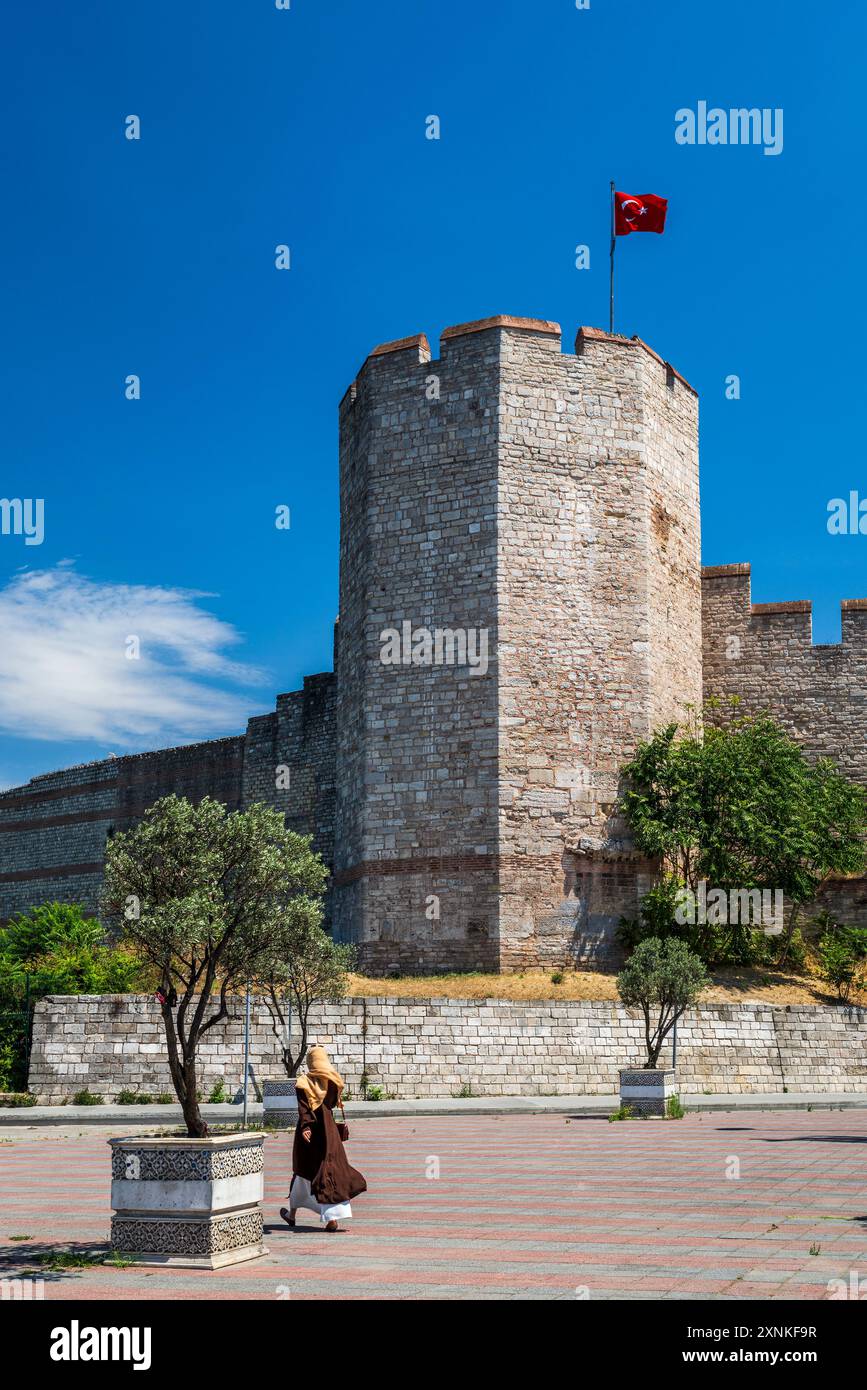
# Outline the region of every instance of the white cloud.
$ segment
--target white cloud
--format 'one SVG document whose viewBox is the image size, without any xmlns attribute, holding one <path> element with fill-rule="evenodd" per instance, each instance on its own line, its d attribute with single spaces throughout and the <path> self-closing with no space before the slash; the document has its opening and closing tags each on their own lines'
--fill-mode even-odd
<svg viewBox="0 0 867 1390">
<path fill-rule="evenodd" d="M 259 684 L 265 676 L 253 667 L 230 660 L 224 653 L 242 640 L 235 629 L 197 605 L 204 594 L 168 588 L 93 582 L 62 565 L 52 570 L 17 574 L 0 593 L 0 730 L 35 739 L 88 739 L 130 748 L 151 747 L 244 730 L 251 699 L 210 681 L 239 685 Z M 139 637 L 140 659 L 127 658 L 127 638 Z"/>
</svg>

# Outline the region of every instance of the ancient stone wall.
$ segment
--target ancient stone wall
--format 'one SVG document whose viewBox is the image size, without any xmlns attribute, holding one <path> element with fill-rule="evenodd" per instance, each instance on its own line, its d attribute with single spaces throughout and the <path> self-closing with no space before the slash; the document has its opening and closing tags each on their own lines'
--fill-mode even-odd
<svg viewBox="0 0 867 1390">
<path fill-rule="evenodd" d="M 380 997 L 319 1006 L 311 1016 L 310 1044 L 324 1044 L 357 1099 L 363 1074 L 387 1096 L 402 1098 L 454 1095 L 469 1088 L 474 1095 L 612 1095 L 617 1091 L 619 1068 L 642 1061 L 643 1023 L 614 1002 L 524 1002 Z M 755 1004 L 701 1005 L 680 1022 L 678 1040 L 678 1083 L 681 1094 L 741 1092 L 822 1091 L 843 1093 L 867 1089 L 867 1010 L 815 1006 L 783 1007 Z M 165 1059 L 162 1022 L 154 1000 L 135 996 L 50 997 L 37 1005 L 29 1087 L 44 1102 L 59 1103 L 85 1088 L 111 1101 L 124 1088 L 155 1095 L 172 1090 Z M 243 1072 L 243 1001 L 238 999 L 234 1019 L 207 1032 L 201 1051 L 201 1090 L 205 1100 L 220 1080 L 229 1096 L 238 1094 Z M 252 1076 L 256 1084 L 281 1076 L 276 1042 L 263 1004 L 253 1001 L 251 1041 Z"/>
<path fill-rule="evenodd" d="M 867 787 L 867 598 L 855 598 L 842 603 L 842 641 L 838 644 L 812 644 L 812 606 L 809 601 L 751 604 L 749 563 L 704 568 L 703 577 L 704 694 L 739 697 L 741 713 L 769 712 L 813 757 L 831 756 L 847 776 Z"/>
<path fill-rule="evenodd" d="M 244 735 L 110 759 L 38 777 L 26 785 L 0 793 L 0 921 L 48 900 L 79 902 L 95 913 L 99 905 L 106 838 L 138 823 L 147 807 L 172 792 L 196 802 L 209 795 L 234 811 L 259 801 L 285 811 L 289 828 L 313 836 L 314 847 L 330 866 L 333 854 L 334 814 L 334 737 L 335 675 L 327 673 L 305 678 L 303 690 L 279 696 L 275 712 L 251 719 Z"/>
<path fill-rule="evenodd" d="M 621 914 L 634 912 L 638 895 L 649 885 L 649 866 L 636 856 L 616 809 L 622 765 L 659 721 L 682 714 L 685 704 L 701 702 L 697 400 L 691 388 L 643 343 L 581 329 L 574 354 L 561 354 L 558 327 L 550 324 L 548 333 L 503 331 L 500 364 L 498 540 L 501 963 L 510 966 L 610 959 L 617 954 L 614 932 Z"/>
<path fill-rule="evenodd" d="M 704 696 L 738 697 L 738 714 L 769 713 L 813 758 L 830 757 L 848 778 L 867 787 L 867 598 L 850 599 L 842 603 L 842 641 L 838 644 L 812 644 L 812 604 L 808 601 L 756 604 L 751 603 L 750 564 L 707 567 L 703 572 Z M 817 906 L 826 908 L 847 924 L 867 926 L 867 878 L 828 883 Z M 724 709 L 716 717 L 727 717 Z"/>
<path fill-rule="evenodd" d="M 619 768 L 657 722 L 701 698 L 697 404 L 693 390 L 643 343 L 581 329 L 574 354 L 560 352 L 560 326 L 540 320 L 499 317 L 446 329 L 435 361 L 423 336 L 384 345 L 369 356 L 341 407 L 341 655 L 338 671 L 336 931 L 359 944 L 366 969 L 506 968 L 612 957 L 614 928 L 648 882 L 649 867 L 634 853 L 616 813 Z M 383 635 L 404 625 L 413 639 L 425 629 L 484 631 L 489 658 L 484 671 L 433 663 L 420 652 L 397 665 L 382 663 Z"/>
<path fill-rule="evenodd" d="M 96 762 L 37 777 L 24 786 L 0 792 L 0 921 L 48 900 L 79 902 L 92 912 L 98 910 L 106 837 L 134 825 L 148 805 L 170 791 L 197 800 L 209 793 L 235 810 L 240 803 L 243 738 L 235 737 Z"/>
<path fill-rule="evenodd" d="M 341 407 L 341 520 L 335 910 L 335 934 L 358 943 L 366 969 L 492 968 L 497 966 L 496 823 L 496 429 L 499 334 L 446 335 L 435 363 L 423 336 L 385 345 L 369 356 Z M 442 662 L 382 661 L 384 631 L 403 632 L 412 632 L 484 632 L 491 657 L 486 668 Z"/>
</svg>

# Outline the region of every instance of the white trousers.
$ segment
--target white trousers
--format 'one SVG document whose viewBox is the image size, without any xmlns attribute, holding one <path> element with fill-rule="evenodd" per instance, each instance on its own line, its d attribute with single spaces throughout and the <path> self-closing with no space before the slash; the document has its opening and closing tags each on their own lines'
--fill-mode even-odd
<svg viewBox="0 0 867 1390">
<path fill-rule="evenodd" d="M 294 1175 L 291 1184 L 289 1198 L 290 1209 L 307 1208 L 318 1214 L 322 1223 L 326 1224 L 331 1221 L 347 1220 L 352 1218 L 351 1205 L 348 1201 L 327 1206 L 317 1201 L 312 1193 L 310 1181 L 298 1175 Z"/>
</svg>

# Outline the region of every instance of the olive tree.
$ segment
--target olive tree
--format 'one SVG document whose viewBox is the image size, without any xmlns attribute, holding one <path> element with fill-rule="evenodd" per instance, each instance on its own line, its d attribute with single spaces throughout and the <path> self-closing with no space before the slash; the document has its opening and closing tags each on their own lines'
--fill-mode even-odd
<svg viewBox="0 0 867 1390">
<path fill-rule="evenodd" d="M 800 746 L 768 715 L 738 717 L 736 700 L 726 706 L 714 699 L 707 702 L 705 728 L 694 718 L 688 725 L 669 724 L 640 745 L 623 771 L 626 786 L 619 805 L 632 832 L 636 848 L 661 863 L 661 876 L 651 908 L 665 910 L 665 900 L 682 888 L 695 892 L 701 880 L 726 892 L 759 889 L 781 890 L 791 908 L 777 963 L 783 965 L 790 950 L 799 910 L 817 896 L 830 877 L 863 872 L 867 829 L 867 791 L 848 781 L 828 758 L 811 763 Z M 689 935 L 703 959 L 750 960 L 753 927 L 736 920 L 720 936 L 710 924 Z"/>
<path fill-rule="evenodd" d="M 355 952 L 352 946 L 336 943 L 325 933 L 317 920 L 286 921 L 271 942 L 270 950 L 261 965 L 257 981 L 270 1015 L 272 1030 L 280 1048 L 282 1062 L 288 1078 L 294 1078 L 307 1050 L 309 1013 L 314 1002 L 337 1002 L 347 993 L 348 973 L 354 966 Z M 292 1049 L 291 1026 L 293 1014 L 298 1023 L 299 1039 L 297 1049 Z"/>
<path fill-rule="evenodd" d="M 154 803 L 136 828 L 117 835 L 107 843 L 103 914 L 122 929 L 124 938 L 156 972 L 171 1077 L 191 1137 L 203 1137 L 208 1130 L 199 1108 L 197 1084 L 197 1050 L 204 1034 L 229 1016 L 230 999 L 255 978 L 271 955 L 274 938 L 319 922 L 327 871 L 308 840 L 286 829 L 282 813 L 259 804 L 235 813 L 209 797 L 195 805 L 173 794 Z"/>
<path fill-rule="evenodd" d="M 700 993 L 710 982 L 702 960 L 683 942 L 673 937 L 665 941 L 652 937 L 639 943 L 626 965 L 617 978 L 618 993 L 623 1005 L 640 1009 L 644 1018 L 647 1059 L 646 1067 L 655 1068 L 666 1036 L 686 1009 L 696 1002 Z"/>
</svg>

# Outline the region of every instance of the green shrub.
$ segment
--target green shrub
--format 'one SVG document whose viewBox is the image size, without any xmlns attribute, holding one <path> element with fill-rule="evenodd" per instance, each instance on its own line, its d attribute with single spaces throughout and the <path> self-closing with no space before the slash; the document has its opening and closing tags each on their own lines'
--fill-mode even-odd
<svg viewBox="0 0 867 1390">
<path fill-rule="evenodd" d="M 639 851 L 660 862 L 664 875 L 696 888 L 702 880 L 716 890 L 741 892 L 765 888 L 782 892 L 791 909 L 782 934 L 774 939 L 774 963 L 780 968 L 792 959 L 791 940 L 798 908 L 813 901 L 829 874 L 863 874 L 867 841 L 867 789 L 848 781 L 827 758 L 811 763 L 801 746 L 767 715 L 740 717 L 735 700 L 725 704 L 712 696 L 702 712 L 690 709 L 685 725 L 670 724 L 639 745 L 629 763 L 621 769 L 626 788 L 618 804 Z M 749 964 L 766 956 L 767 940 L 752 920 L 734 920 L 720 926 L 712 917 L 710 922 L 689 924 L 689 934 L 677 932 L 705 962 Z M 635 943 L 652 935 L 663 941 L 668 935 L 665 880 L 647 907 L 647 915 L 661 909 L 661 920 L 626 924 Z"/>
<path fill-rule="evenodd" d="M 74 1094 L 72 1104 L 82 1106 L 96 1106 L 104 1104 L 104 1099 L 102 1095 L 92 1093 L 86 1088 Z"/>
<path fill-rule="evenodd" d="M 220 1078 L 213 1086 L 208 1098 L 210 1104 L 220 1104 L 227 1103 L 229 1098 L 225 1090 L 223 1078 Z"/>
<path fill-rule="evenodd" d="M 5 1095 L 0 1104 L 5 1108 L 21 1108 L 35 1106 L 37 1102 L 37 1097 L 27 1092 L 13 1092 Z"/>
<path fill-rule="evenodd" d="M 168 1105 L 176 1103 L 176 1098 L 172 1093 L 166 1092 L 160 1092 L 155 1099 L 155 1103 L 159 1105 Z"/>
<path fill-rule="evenodd" d="M 686 1112 L 684 1107 L 678 1095 L 675 1094 L 668 1097 L 666 1104 L 666 1118 L 671 1119 L 679 1119 L 683 1118 Z"/>
<path fill-rule="evenodd" d="M 128 1089 L 124 1089 L 119 1092 L 115 1103 L 119 1105 L 137 1105 L 135 1104 L 147 1105 L 152 1103 L 152 1098 L 150 1094 L 136 1092 Z"/>
<path fill-rule="evenodd" d="M 852 991 L 863 983 L 867 964 L 867 929 L 842 926 L 835 926 L 825 932 L 819 943 L 818 952 L 822 977 L 836 989 L 838 997 L 843 1003 L 848 1001 Z"/>
<path fill-rule="evenodd" d="M 13 917 L 0 931 L 0 1089 L 21 1090 L 27 1085 L 27 1062 L 33 1005 L 40 998 L 50 994 L 83 994 L 128 993 L 149 987 L 149 977 L 131 951 L 108 941 L 103 926 L 79 905 L 50 902 Z"/>
<path fill-rule="evenodd" d="M 640 942 L 653 937 L 664 941 L 670 937 L 689 940 L 691 929 L 679 923 L 675 915 L 684 889 L 680 881 L 672 875 L 665 875 L 640 899 L 638 919 L 621 917 L 617 933 L 618 940 L 630 954 Z"/>
<path fill-rule="evenodd" d="M 367 1087 L 365 1094 L 366 1101 L 378 1102 L 384 1099 L 383 1087 L 377 1085 Z"/>
</svg>

